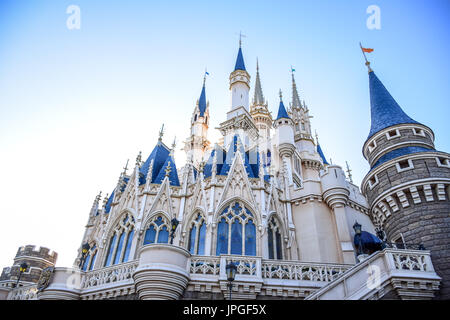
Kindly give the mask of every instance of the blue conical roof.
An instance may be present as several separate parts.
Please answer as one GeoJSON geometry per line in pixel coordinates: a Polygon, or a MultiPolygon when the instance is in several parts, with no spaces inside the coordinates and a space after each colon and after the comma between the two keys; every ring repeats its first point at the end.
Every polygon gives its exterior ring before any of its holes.
{"type": "Polygon", "coordinates": [[[285,108],[282,100],[280,100],[279,108],[278,110],[278,114],[276,120],[278,120],[282,118],[290,118],[285,108]]]}
{"type": "Polygon", "coordinates": [[[237,58],[234,71],[238,70],[242,70],[246,71],[246,70],[245,66],[242,51],[240,46],[239,49],[237,58]]]}
{"type": "Polygon", "coordinates": [[[418,122],[409,117],[401,108],[372,70],[369,74],[370,100],[371,108],[371,127],[368,139],[378,132],[388,127],[399,124],[413,123],[418,124],[418,122]]]}
{"type": "Polygon", "coordinates": [[[205,85],[204,83],[202,89],[198,104],[200,113],[200,116],[203,117],[206,110],[206,98],[205,89],[205,85]]]}

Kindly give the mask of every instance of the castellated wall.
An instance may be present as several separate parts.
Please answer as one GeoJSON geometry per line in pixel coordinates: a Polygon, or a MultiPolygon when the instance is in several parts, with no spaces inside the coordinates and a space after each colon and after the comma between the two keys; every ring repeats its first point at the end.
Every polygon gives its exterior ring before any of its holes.
{"type": "Polygon", "coordinates": [[[19,273],[19,266],[24,262],[28,264],[28,270],[22,274],[19,281],[37,283],[40,277],[42,270],[50,266],[55,266],[58,254],[49,250],[51,249],[43,247],[37,247],[33,245],[19,247],[19,248],[14,259],[14,263],[12,267],[4,268],[1,276],[0,281],[7,280],[17,280],[19,273]]]}

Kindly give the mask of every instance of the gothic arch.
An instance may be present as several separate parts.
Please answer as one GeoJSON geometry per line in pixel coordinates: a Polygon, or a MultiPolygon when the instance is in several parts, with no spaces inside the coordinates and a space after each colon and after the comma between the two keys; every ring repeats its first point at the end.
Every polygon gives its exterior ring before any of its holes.
{"type": "Polygon", "coordinates": [[[268,257],[266,258],[273,259],[284,259],[286,256],[286,246],[284,240],[287,233],[283,221],[276,212],[272,211],[269,215],[267,222],[266,228],[267,236],[267,243],[268,257]]]}
{"type": "Polygon", "coordinates": [[[132,210],[128,209],[124,209],[116,216],[105,234],[105,238],[106,244],[103,248],[101,256],[102,266],[107,266],[128,261],[131,251],[131,246],[135,233],[135,218],[132,210]]]}
{"type": "Polygon", "coordinates": [[[210,255],[206,251],[206,235],[208,228],[207,216],[205,211],[198,207],[187,217],[186,222],[183,227],[183,235],[184,233],[183,241],[184,241],[183,245],[191,254],[196,255],[210,255]]]}
{"type": "Polygon", "coordinates": [[[212,236],[211,255],[226,254],[225,252],[220,253],[218,252],[223,250],[223,243],[221,243],[221,250],[217,249],[219,244],[218,240],[220,229],[220,223],[225,219],[228,225],[227,229],[228,234],[227,239],[228,243],[226,252],[233,255],[233,244],[230,244],[232,240],[230,239],[236,239],[229,233],[234,231],[233,230],[234,221],[240,216],[238,224],[242,225],[242,235],[241,233],[242,248],[241,253],[236,253],[240,255],[261,256],[261,234],[260,230],[261,220],[258,213],[248,201],[239,197],[233,197],[224,201],[218,208],[213,217],[213,227],[214,225],[212,236]],[[247,239],[250,239],[254,237],[255,244],[250,247],[247,247],[247,239]],[[235,210],[232,207],[238,204],[241,209],[239,214],[231,213],[235,210]],[[230,213],[234,214],[232,218],[226,218],[230,213]],[[253,231],[246,230],[248,225],[251,230],[255,229],[253,231]],[[249,238],[247,232],[253,235],[249,238]]]}
{"type": "Polygon", "coordinates": [[[170,235],[171,229],[171,218],[169,214],[161,210],[157,210],[148,215],[141,226],[140,233],[143,233],[143,235],[139,241],[139,247],[149,243],[168,243],[170,235]]]}

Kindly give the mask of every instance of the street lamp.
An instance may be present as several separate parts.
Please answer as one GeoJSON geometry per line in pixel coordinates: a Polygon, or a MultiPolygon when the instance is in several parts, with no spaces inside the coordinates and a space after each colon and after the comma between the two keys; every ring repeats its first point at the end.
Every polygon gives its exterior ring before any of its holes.
{"type": "Polygon", "coordinates": [[[81,256],[79,268],[81,269],[85,259],[86,255],[90,249],[90,245],[86,242],[86,243],[82,245],[82,256],[81,256]]]}
{"type": "Polygon", "coordinates": [[[226,265],[226,273],[228,282],[229,294],[229,300],[231,300],[232,288],[232,283],[235,279],[236,269],[237,269],[236,265],[232,262],[231,262],[226,265]]]}
{"type": "Polygon", "coordinates": [[[17,280],[16,286],[17,288],[21,277],[21,274],[27,271],[28,267],[28,264],[26,262],[22,262],[24,263],[20,264],[19,269],[19,276],[17,280]]]}
{"type": "Polygon", "coordinates": [[[171,221],[171,236],[170,234],[171,239],[170,244],[173,244],[173,240],[175,233],[176,230],[179,223],[179,221],[175,218],[174,217],[171,221]]]}

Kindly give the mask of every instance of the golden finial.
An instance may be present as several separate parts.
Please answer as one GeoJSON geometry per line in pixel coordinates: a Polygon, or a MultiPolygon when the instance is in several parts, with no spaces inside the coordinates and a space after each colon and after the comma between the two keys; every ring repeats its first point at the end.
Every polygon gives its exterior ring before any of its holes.
{"type": "Polygon", "coordinates": [[[279,93],[280,101],[282,101],[282,91],[283,90],[279,89],[279,93]]]}

